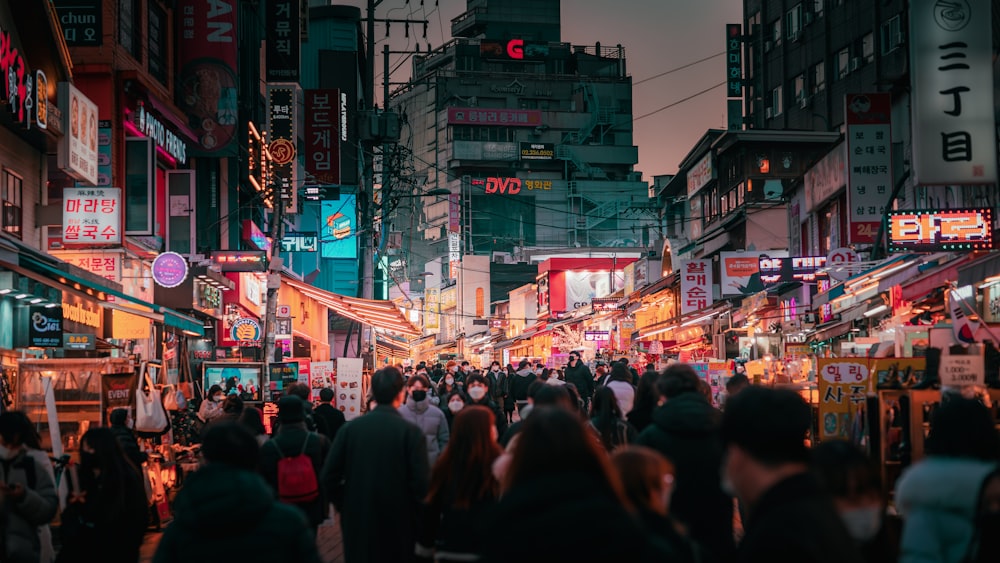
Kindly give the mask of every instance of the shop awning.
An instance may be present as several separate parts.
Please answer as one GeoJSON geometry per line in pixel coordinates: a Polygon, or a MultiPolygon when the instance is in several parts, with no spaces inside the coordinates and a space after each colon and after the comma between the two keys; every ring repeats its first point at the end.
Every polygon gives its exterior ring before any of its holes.
{"type": "Polygon", "coordinates": [[[970,264],[973,257],[969,256],[953,260],[943,265],[935,266],[924,271],[919,275],[901,284],[902,297],[903,301],[915,301],[923,298],[932,293],[938,288],[961,278],[963,267],[975,267],[975,263],[970,264]]]}
{"type": "Polygon", "coordinates": [[[991,252],[979,259],[958,269],[957,278],[959,287],[981,283],[986,279],[1000,274],[1000,252],[991,252]]]}
{"type": "Polygon", "coordinates": [[[389,332],[410,336],[421,336],[421,331],[413,325],[392,301],[371,300],[340,295],[324,290],[286,276],[282,276],[282,282],[287,284],[314,299],[331,310],[338,315],[366,325],[389,332]]]}
{"type": "Polygon", "coordinates": [[[169,308],[147,302],[112,287],[61,269],[24,253],[20,253],[19,261],[23,266],[43,271],[52,276],[57,280],[64,279],[115,297],[139,306],[139,309],[127,308],[127,312],[149,318],[155,321],[162,321],[165,326],[171,327],[184,331],[193,336],[204,336],[204,327],[202,321],[181,313],[169,308]]]}

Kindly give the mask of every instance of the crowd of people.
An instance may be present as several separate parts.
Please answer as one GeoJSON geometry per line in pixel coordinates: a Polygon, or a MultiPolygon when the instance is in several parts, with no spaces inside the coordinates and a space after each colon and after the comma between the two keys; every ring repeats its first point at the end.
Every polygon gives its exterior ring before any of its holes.
{"type": "MultiPolygon", "coordinates": [[[[945,394],[931,418],[925,458],[906,469],[896,484],[893,508],[903,519],[901,535],[892,529],[882,476],[863,449],[845,441],[825,441],[812,447],[813,409],[794,391],[752,385],[740,374],[730,378],[723,410],[713,407],[710,391],[690,366],[676,362],[660,372],[649,366],[641,375],[623,360],[591,370],[576,352],[561,371],[525,363],[504,368],[495,362],[483,370],[452,362],[442,366],[387,367],[372,374],[368,412],[348,423],[332,404],[333,392],[325,388],[314,406],[308,386],[294,384],[285,390],[269,435],[260,410],[212,388],[199,408],[202,466],[186,478],[174,502],[174,518],[158,543],[153,562],[218,561],[319,562],[315,532],[336,511],[347,563],[424,561],[725,562],[1000,562],[1000,438],[989,410],[979,401],[945,394]]],[[[81,439],[79,463],[68,467],[62,499],[32,423],[19,411],[0,416],[0,561],[137,561],[149,514],[140,466],[145,458],[126,422],[127,411],[112,412],[110,426],[90,429],[81,439]],[[58,550],[48,526],[59,512],[58,550]]]]}

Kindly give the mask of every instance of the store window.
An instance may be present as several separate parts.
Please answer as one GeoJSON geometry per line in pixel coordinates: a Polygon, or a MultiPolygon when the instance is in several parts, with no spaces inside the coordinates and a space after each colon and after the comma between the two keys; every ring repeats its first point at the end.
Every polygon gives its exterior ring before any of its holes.
{"type": "Polygon", "coordinates": [[[154,146],[151,139],[146,138],[128,138],[126,142],[125,157],[125,208],[126,234],[137,235],[153,235],[153,211],[156,175],[154,146]]]}
{"type": "Polygon", "coordinates": [[[142,61],[142,50],[143,44],[141,30],[142,32],[142,0],[118,0],[119,44],[138,61],[142,61]]]}
{"type": "Polygon", "coordinates": [[[2,228],[4,232],[19,239],[23,238],[22,224],[23,218],[22,206],[23,186],[22,178],[9,170],[4,170],[3,179],[2,204],[2,228]]]}
{"type": "Polygon", "coordinates": [[[825,61],[821,61],[813,66],[813,93],[819,92],[825,89],[825,61]]]}
{"type": "Polygon", "coordinates": [[[903,36],[900,17],[897,14],[881,25],[880,35],[882,54],[885,55],[895,50],[901,46],[903,42],[903,36]]]}
{"type": "Polygon", "coordinates": [[[167,85],[168,79],[168,74],[167,70],[169,66],[166,36],[168,30],[167,19],[165,11],[152,1],[149,6],[147,27],[148,33],[148,69],[150,74],[162,84],[167,85]]]}

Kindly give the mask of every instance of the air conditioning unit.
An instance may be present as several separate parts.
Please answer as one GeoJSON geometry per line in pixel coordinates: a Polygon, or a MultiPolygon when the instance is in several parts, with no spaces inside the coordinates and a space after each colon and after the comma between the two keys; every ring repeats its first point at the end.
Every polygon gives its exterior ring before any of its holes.
{"type": "Polygon", "coordinates": [[[848,71],[851,72],[856,71],[860,67],[861,61],[860,57],[855,57],[850,59],[848,71]]]}
{"type": "Polygon", "coordinates": [[[798,101],[798,105],[800,109],[805,109],[808,107],[809,101],[809,97],[804,95],[799,97],[798,101]]]}
{"type": "Polygon", "coordinates": [[[788,35],[789,42],[794,42],[798,40],[801,34],[797,31],[794,32],[790,32],[788,35]]]}
{"type": "Polygon", "coordinates": [[[769,107],[765,109],[765,116],[768,120],[769,119],[773,118],[773,108],[769,107]]]}
{"type": "Polygon", "coordinates": [[[765,53],[769,52],[772,48],[774,43],[770,40],[768,40],[764,42],[764,51],[765,53]]]}
{"type": "Polygon", "coordinates": [[[896,45],[900,45],[904,43],[905,41],[905,37],[903,32],[897,32],[894,37],[894,44],[896,45]]]}
{"type": "Polygon", "coordinates": [[[514,260],[512,254],[507,252],[493,252],[493,262],[501,264],[510,264],[514,263],[514,260]]]}

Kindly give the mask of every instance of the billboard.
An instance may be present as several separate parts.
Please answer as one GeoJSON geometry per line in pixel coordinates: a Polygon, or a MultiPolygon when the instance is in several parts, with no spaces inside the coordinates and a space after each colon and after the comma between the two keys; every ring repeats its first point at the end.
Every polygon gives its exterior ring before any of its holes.
{"type": "Polygon", "coordinates": [[[65,245],[121,244],[122,238],[121,188],[63,188],[63,217],[62,240],[65,245]]]}
{"type": "Polygon", "coordinates": [[[60,141],[57,164],[66,173],[76,179],[94,185],[98,184],[98,106],[69,82],[60,82],[58,86],[59,100],[59,107],[63,109],[63,129],[65,133],[60,141]]]}
{"type": "Polygon", "coordinates": [[[177,66],[179,70],[176,86],[176,104],[187,115],[187,124],[197,137],[196,151],[217,156],[234,156],[238,147],[233,142],[236,135],[238,105],[236,77],[237,61],[237,0],[216,0],[209,2],[198,0],[179,0],[177,8],[177,66]]]}
{"type": "Polygon", "coordinates": [[[357,220],[356,197],[352,194],[343,194],[339,199],[323,201],[321,205],[322,223],[320,237],[322,258],[337,258],[356,259],[358,255],[357,220]]]}
{"type": "Polygon", "coordinates": [[[788,258],[772,257],[759,259],[759,269],[761,282],[766,287],[780,283],[792,282],[813,283],[819,278],[827,278],[826,273],[818,273],[819,270],[825,268],[827,264],[827,256],[801,256],[788,258]]]}
{"type": "Polygon", "coordinates": [[[750,295],[765,290],[760,274],[760,260],[770,258],[783,258],[788,256],[787,250],[769,250],[765,251],[720,252],[720,274],[721,292],[722,296],[733,295],[750,295]]]}
{"type": "Polygon", "coordinates": [[[681,292],[681,314],[683,315],[707,308],[712,304],[713,266],[711,260],[683,260],[681,264],[680,272],[681,292]]]}
{"type": "Polygon", "coordinates": [[[300,0],[267,0],[265,19],[267,32],[265,41],[266,49],[266,82],[297,82],[299,78],[300,46],[300,0]]]}
{"type": "Polygon", "coordinates": [[[447,116],[448,125],[502,126],[536,127],[542,125],[542,114],[541,110],[510,109],[472,108],[448,107],[447,116]]]}
{"type": "MultiPolygon", "coordinates": [[[[340,91],[336,89],[314,89],[305,91],[305,141],[306,171],[314,177],[309,181],[322,186],[340,184],[340,132],[341,128],[340,91]]],[[[311,196],[307,193],[307,199],[311,196]]]]}
{"type": "Polygon", "coordinates": [[[340,176],[342,184],[353,186],[359,184],[359,158],[358,137],[355,127],[357,117],[359,73],[357,53],[352,51],[341,51],[319,50],[319,89],[338,89],[340,94],[339,106],[340,122],[340,176]]]}
{"type": "Polygon", "coordinates": [[[520,160],[543,160],[550,161],[555,158],[555,145],[552,143],[540,143],[520,142],[520,160]]]}
{"type": "Polygon", "coordinates": [[[846,94],[845,99],[845,111],[847,130],[848,158],[847,189],[849,213],[848,242],[856,244],[873,244],[893,187],[891,156],[891,95],[887,93],[867,94],[846,94]]]}
{"type": "Polygon", "coordinates": [[[929,252],[963,250],[989,250],[994,249],[992,227],[992,210],[988,208],[978,209],[929,210],[911,210],[891,212],[889,218],[890,225],[889,244],[891,251],[924,251],[929,252]]]}

